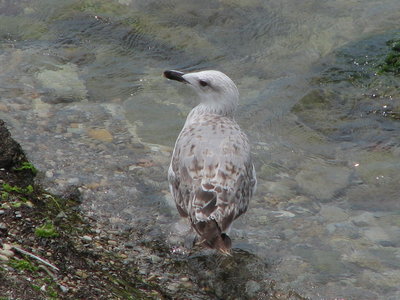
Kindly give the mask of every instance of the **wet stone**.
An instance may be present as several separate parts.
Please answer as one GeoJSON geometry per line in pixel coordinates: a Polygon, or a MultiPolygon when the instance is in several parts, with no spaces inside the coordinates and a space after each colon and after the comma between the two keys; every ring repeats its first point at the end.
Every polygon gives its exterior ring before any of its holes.
{"type": "Polygon", "coordinates": [[[10,250],[2,249],[0,249],[0,255],[2,255],[8,257],[12,257],[14,256],[14,252],[10,250]]]}
{"type": "Polygon", "coordinates": [[[258,292],[260,291],[261,287],[258,283],[252,280],[251,280],[247,282],[245,286],[246,294],[250,297],[255,297],[258,292]]]}
{"type": "Polygon", "coordinates": [[[0,255],[0,261],[7,261],[10,259],[8,257],[1,254],[0,255]]]}
{"type": "Polygon", "coordinates": [[[324,200],[328,200],[334,196],[335,192],[345,188],[349,182],[350,170],[346,168],[342,167],[328,165],[322,161],[320,162],[310,162],[304,165],[302,170],[295,176],[295,179],[298,184],[306,193],[310,194],[318,199],[324,200]]]}
{"type": "Polygon", "coordinates": [[[113,141],[113,137],[111,133],[108,130],[104,129],[88,129],[87,132],[88,136],[94,139],[104,142],[111,142],[113,141]]]}
{"type": "Polygon", "coordinates": [[[156,255],[152,255],[151,254],[150,259],[152,262],[153,263],[157,263],[161,261],[163,259],[156,255]]]}
{"type": "Polygon", "coordinates": [[[83,235],[81,239],[83,240],[81,241],[88,242],[92,241],[92,237],[85,235],[84,236],[83,235]]]}
{"type": "Polygon", "coordinates": [[[369,212],[365,212],[353,218],[352,217],[352,221],[356,226],[363,227],[369,226],[375,223],[376,222],[376,218],[373,213],[369,212]]]}
{"type": "Polygon", "coordinates": [[[348,214],[342,209],[338,207],[334,206],[323,205],[321,208],[320,213],[328,222],[339,222],[344,221],[348,219],[348,214]]]}

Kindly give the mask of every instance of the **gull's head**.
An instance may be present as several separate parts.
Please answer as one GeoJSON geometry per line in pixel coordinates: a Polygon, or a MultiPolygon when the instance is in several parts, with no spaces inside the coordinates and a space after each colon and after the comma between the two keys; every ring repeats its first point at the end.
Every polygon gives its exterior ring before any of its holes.
{"type": "Polygon", "coordinates": [[[185,73],[173,70],[164,71],[164,76],[169,79],[174,80],[188,84],[194,89],[199,96],[201,101],[201,105],[213,111],[230,114],[233,113],[237,106],[239,98],[239,93],[237,88],[233,81],[225,74],[219,71],[211,70],[189,73],[185,73]]]}

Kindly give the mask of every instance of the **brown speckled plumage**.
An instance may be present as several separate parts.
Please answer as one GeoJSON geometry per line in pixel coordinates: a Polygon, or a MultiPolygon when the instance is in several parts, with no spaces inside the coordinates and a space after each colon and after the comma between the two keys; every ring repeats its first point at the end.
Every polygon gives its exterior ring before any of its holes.
{"type": "Polygon", "coordinates": [[[188,83],[196,90],[200,97],[201,103],[191,111],[181,132],[177,139],[170,166],[168,176],[171,191],[180,215],[189,218],[192,226],[199,235],[204,245],[228,254],[231,244],[230,238],[226,234],[229,230],[233,221],[247,210],[250,199],[255,190],[256,182],[256,177],[250,154],[250,149],[247,137],[232,117],[238,102],[238,91],[233,82],[223,73],[216,71],[207,71],[185,74],[175,71],[165,71],[165,77],[188,83]]]}

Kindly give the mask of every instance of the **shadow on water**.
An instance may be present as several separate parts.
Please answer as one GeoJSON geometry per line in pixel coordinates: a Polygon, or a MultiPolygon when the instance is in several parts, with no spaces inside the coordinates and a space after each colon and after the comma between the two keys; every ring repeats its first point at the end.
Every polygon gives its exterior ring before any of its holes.
{"type": "Polygon", "coordinates": [[[230,256],[224,256],[208,250],[203,250],[190,255],[187,257],[176,260],[175,265],[195,278],[196,282],[207,291],[213,294],[219,299],[267,299],[276,300],[293,299],[302,300],[307,299],[302,297],[293,291],[285,292],[276,288],[274,280],[265,277],[269,270],[268,264],[255,255],[242,249],[233,248],[230,256]]]}

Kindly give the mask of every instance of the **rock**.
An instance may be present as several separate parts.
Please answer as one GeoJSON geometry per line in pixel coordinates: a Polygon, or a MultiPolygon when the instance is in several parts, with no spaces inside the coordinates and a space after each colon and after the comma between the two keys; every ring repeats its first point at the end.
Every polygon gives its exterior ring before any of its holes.
{"type": "Polygon", "coordinates": [[[0,111],[4,112],[8,112],[9,110],[8,106],[7,106],[4,104],[0,103],[0,111]]]}
{"type": "Polygon", "coordinates": [[[64,293],[67,293],[69,290],[69,288],[65,286],[60,284],[59,286],[60,290],[64,293]]]}
{"type": "Polygon", "coordinates": [[[378,227],[373,227],[368,229],[364,232],[364,233],[366,237],[370,240],[374,242],[388,241],[390,240],[389,236],[382,228],[378,227]]]}
{"type": "Polygon", "coordinates": [[[19,144],[12,139],[9,132],[5,126],[4,121],[0,120],[0,140],[2,144],[0,148],[0,168],[9,169],[13,166],[17,165],[20,161],[27,161],[24,154],[22,149],[19,144]]]}
{"type": "Polygon", "coordinates": [[[69,63],[64,65],[58,66],[56,70],[51,70],[47,69],[42,71],[37,74],[37,78],[44,88],[48,90],[58,98],[55,101],[53,98],[51,102],[57,103],[58,102],[69,102],[86,98],[87,91],[83,81],[80,79],[78,74],[79,70],[77,66],[73,64],[69,63]]]}
{"type": "Polygon", "coordinates": [[[87,242],[88,242],[92,241],[92,237],[85,235],[83,236],[82,236],[81,240],[87,242]]]}
{"type": "Polygon", "coordinates": [[[260,284],[252,280],[249,280],[246,284],[245,286],[245,290],[248,296],[251,297],[255,297],[261,288],[260,284]]]}
{"type": "Polygon", "coordinates": [[[323,216],[325,220],[326,219],[327,222],[341,222],[347,220],[349,217],[347,213],[342,209],[335,206],[323,205],[321,206],[320,215],[323,216]]]}
{"type": "Polygon", "coordinates": [[[295,177],[297,184],[306,192],[321,200],[328,200],[332,198],[337,191],[345,188],[349,184],[350,170],[344,167],[329,165],[325,162],[321,160],[316,161],[311,161],[304,165],[303,168],[295,177]]]}
{"type": "Polygon", "coordinates": [[[10,259],[8,257],[0,254],[0,261],[7,261],[10,259]]]}
{"type": "Polygon", "coordinates": [[[88,278],[90,276],[87,274],[88,273],[82,270],[78,270],[77,272],[76,270],[76,275],[84,279],[88,278]]]}
{"type": "Polygon", "coordinates": [[[162,260],[159,256],[155,255],[150,255],[150,259],[152,262],[153,263],[157,263],[161,261],[162,260]]]}
{"type": "Polygon", "coordinates": [[[352,218],[352,220],[353,224],[357,226],[362,227],[370,226],[376,222],[376,218],[373,213],[367,212],[362,213],[362,214],[352,218]]]}
{"type": "Polygon", "coordinates": [[[174,283],[172,283],[168,285],[167,288],[169,290],[172,292],[173,292],[177,291],[179,287],[178,284],[174,283]]]}
{"type": "Polygon", "coordinates": [[[88,129],[87,132],[88,136],[91,138],[105,142],[111,142],[113,141],[113,137],[111,133],[108,130],[104,129],[88,129]]]}

